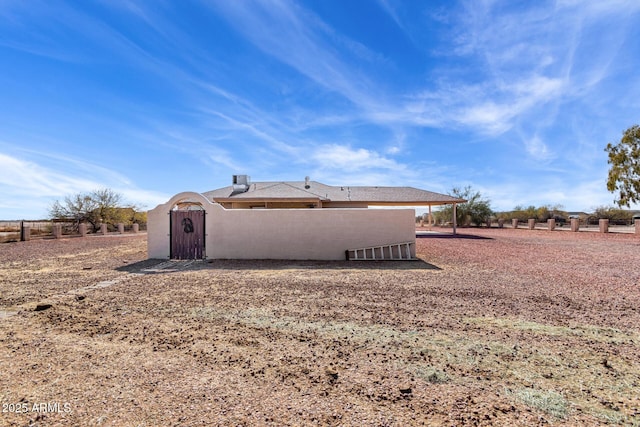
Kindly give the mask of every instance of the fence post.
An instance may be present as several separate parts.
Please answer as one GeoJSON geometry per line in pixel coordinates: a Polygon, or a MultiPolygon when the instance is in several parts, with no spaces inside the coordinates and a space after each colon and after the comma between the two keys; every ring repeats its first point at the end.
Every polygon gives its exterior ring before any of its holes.
{"type": "Polygon", "coordinates": [[[571,218],[573,219],[570,219],[571,225],[571,231],[574,232],[578,232],[579,230],[579,219],[575,218],[571,218]]]}
{"type": "Polygon", "coordinates": [[[117,226],[118,233],[122,234],[123,232],[124,234],[124,224],[122,223],[118,223],[117,226]]]}
{"type": "Polygon", "coordinates": [[[609,224],[609,220],[607,219],[600,219],[599,222],[599,231],[602,233],[608,233],[609,224]]]}
{"type": "Polygon", "coordinates": [[[101,234],[106,235],[107,235],[108,230],[107,229],[107,225],[106,223],[102,223],[101,225],[100,232],[101,234]]]}
{"type": "Polygon", "coordinates": [[[512,226],[514,229],[518,228],[518,221],[519,223],[518,219],[512,219],[512,226]]]}
{"type": "Polygon", "coordinates": [[[640,219],[636,219],[635,221],[634,219],[635,229],[635,233],[636,235],[640,235],[640,219]]]}
{"type": "Polygon", "coordinates": [[[86,237],[87,233],[87,225],[84,223],[80,223],[78,227],[80,236],[82,237],[86,237]]]}
{"type": "Polygon", "coordinates": [[[552,231],[555,229],[556,224],[556,220],[551,218],[547,221],[548,228],[551,232],[552,231]]]}
{"type": "Polygon", "coordinates": [[[62,225],[58,224],[54,224],[52,227],[52,229],[53,237],[56,239],[60,239],[62,236],[62,225]]]}
{"type": "Polygon", "coordinates": [[[534,219],[528,219],[528,228],[531,230],[533,230],[535,227],[536,220],[534,219]]]}
{"type": "Polygon", "coordinates": [[[20,240],[23,241],[29,241],[30,239],[30,231],[31,227],[27,226],[24,226],[24,222],[25,221],[21,222],[21,233],[20,240]]]}
{"type": "Polygon", "coordinates": [[[133,231],[133,233],[138,233],[139,231],[139,224],[135,223],[134,223],[132,227],[133,231]]]}

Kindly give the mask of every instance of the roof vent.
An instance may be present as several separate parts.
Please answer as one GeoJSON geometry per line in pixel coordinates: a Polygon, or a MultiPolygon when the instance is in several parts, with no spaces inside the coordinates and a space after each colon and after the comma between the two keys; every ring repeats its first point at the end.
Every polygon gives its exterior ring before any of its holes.
{"type": "Polygon", "coordinates": [[[246,175],[233,175],[232,183],[233,189],[232,195],[246,192],[249,188],[250,184],[250,176],[246,175]]]}
{"type": "Polygon", "coordinates": [[[310,188],[310,178],[311,177],[307,176],[305,178],[305,187],[303,188],[308,189],[310,188]]]}

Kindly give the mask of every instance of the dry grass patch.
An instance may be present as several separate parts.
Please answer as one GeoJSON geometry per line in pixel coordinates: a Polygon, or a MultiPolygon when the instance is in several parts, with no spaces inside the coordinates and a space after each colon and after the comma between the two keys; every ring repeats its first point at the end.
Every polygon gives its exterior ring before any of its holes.
{"type": "Polygon", "coordinates": [[[506,390],[506,395],[512,395],[518,400],[533,408],[540,410],[552,416],[557,419],[563,420],[567,418],[570,410],[568,401],[560,394],[556,392],[547,390],[538,390],[527,388],[522,388],[514,391],[510,390],[506,390]]]}

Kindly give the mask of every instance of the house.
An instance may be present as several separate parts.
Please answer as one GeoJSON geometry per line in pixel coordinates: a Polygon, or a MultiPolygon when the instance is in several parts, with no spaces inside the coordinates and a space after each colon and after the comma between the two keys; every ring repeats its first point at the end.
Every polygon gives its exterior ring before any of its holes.
{"type": "Polygon", "coordinates": [[[335,260],[349,258],[406,259],[415,257],[415,211],[400,207],[429,206],[464,203],[463,199],[409,187],[351,186],[332,186],[309,180],[278,182],[251,182],[248,175],[234,175],[230,186],[202,193],[188,192],[177,194],[166,203],[148,211],[147,225],[149,258],[192,259],[298,259],[335,260]],[[395,207],[391,209],[367,209],[376,206],[395,207]]]}
{"type": "Polygon", "coordinates": [[[306,177],[304,181],[270,182],[258,182],[252,183],[247,175],[235,175],[231,186],[203,193],[205,197],[218,203],[227,209],[274,208],[282,209],[295,208],[366,208],[372,206],[422,206],[461,203],[460,199],[450,196],[409,187],[351,186],[332,186],[313,181],[306,177]]]}

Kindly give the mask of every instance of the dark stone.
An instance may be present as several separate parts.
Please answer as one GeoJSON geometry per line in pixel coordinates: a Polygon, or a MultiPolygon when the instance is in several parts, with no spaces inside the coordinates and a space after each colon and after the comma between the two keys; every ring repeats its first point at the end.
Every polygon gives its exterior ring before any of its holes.
{"type": "Polygon", "coordinates": [[[331,368],[327,368],[325,371],[325,372],[331,379],[332,380],[336,380],[338,377],[338,373],[336,370],[331,368]]]}
{"type": "Polygon", "coordinates": [[[405,394],[411,394],[412,392],[412,391],[411,387],[400,387],[400,393],[405,394]]]}

